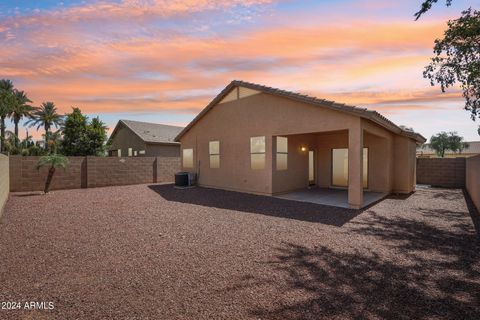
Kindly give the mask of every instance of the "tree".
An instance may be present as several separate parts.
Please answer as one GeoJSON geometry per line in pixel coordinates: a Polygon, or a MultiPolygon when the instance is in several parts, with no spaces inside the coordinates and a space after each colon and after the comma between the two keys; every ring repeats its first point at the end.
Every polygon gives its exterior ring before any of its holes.
{"type": "Polygon", "coordinates": [[[457,132],[441,132],[431,137],[430,142],[430,147],[435,150],[438,156],[443,158],[445,156],[445,152],[448,150],[461,153],[463,150],[469,146],[468,143],[464,142],[462,136],[458,136],[457,132]]]}
{"type": "MultiPolygon", "coordinates": [[[[438,2],[438,0],[426,0],[422,3],[421,8],[415,15],[414,15],[416,19],[414,20],[417,20],[425,13],[429,10],[430,10],[433,4],[438,2]]],[[[449,6],[451,5],[452,1],[453,0],[446,0],[446,5],[449,6]]]]}
{"type": "MultiPolygon", "coordinates": [[[[462,16],[455,20],[448,21],[448,28],[444,33],[444,38],[435,40],[434,51],[435,56],[431,60],[430,64],[424,68],[423,76],[429,79],[432,86],[439,84],[443,93],[446,89],[455,85],[460,85],[465,101],[464,109],[470,112],[471,119],[474,121],[480,117],[480,11],[469,9],[462,12],[462,16]]],[[[416,19],[429,10],[439,0],[427,0],[422,3],[421,10],[415,14],[416,19]]],[[[453,0],[446,0],[446,5],[450,6],[453,0]]],[[[480,125],[477,132],[480,136],[480,125]]]]}
{"type": "MultiPolygon", "coordinates": [[[[33,101],[29,100],[24,91],[15,90],[13,95],[14,99],[13,100],[13,104],[10,115],[14,124],[14,134],[18,139],[19,133],[18,125],[21,119],[25,117],[30,118],[34,109],[33,107],[27,104],[33,101]]],[[[16,146],[18,148],[18,140],[16,146]]]]}
{"type": "Polygon", "coordinates": [[[63,129],[63,140],[61,144],[62,149],[62,153],[68,156],[85,156],[87,152],[87,148],[85,138],[86,133],[87,129],[87,117],[82,114],[80,108],[72,108],[72,112],[65,115],[65,119],[63,129]]]}
{"type": "Polygon", "coordinates": [[[14,87],[12,81],[3,78],[0,82],[0,152],[5,151],[5,129],[6,131],[5,119],[8,117],[12,110],[13,100],[14,100],[13,93],[13,89],[14,87]]]}
{"type": "Polygon", "coordinates": [[[57,129],[62,123],[62,116],[57,113],[57,109],[53,102],[44,102],[40,107],[35,109],[32,113],[32,119],[26,123],[30,126],[36,126],[37,130],[42,127],[44,128],[45,132],[45,148],[48,152],[48,142],[50,130],[54,125],[57,129]]]}
{"type": "Polygon", "coordinates": [[[100,155],[104,152],[107,136],[106,131],[107,129],[105,125],[98,117],[94,118],[89,122],[88,117],[82,114],[80,108],[73,108],[71,113],[66,115],[65,121],[63,129],[62,153],[69,156],[77,156],[100,155]]]}
{"type": "Polygon", "coordinates": [[[49,167],[48,172],[47,178],[45,183],[44,192],[46,195],[49,191],[51,182],[53,178],[56,168],[60,167],[65,169],[66,168],[68,164],[68,160],[65,156],[57,154],[49,154],[51,155],[44,156],[40,158],[37,164],[37,170],[38,170],[42,167],[47,166],[49,167]]]}
{"type": "Polygon", "coordinates": [[[105,146],[106,148],[105,142],[107,139],[107,128],[105,124],[98,117],[94,117],[91,121],[87,128],[86,136],[88,143],[88,149],[90,154],[99,156],[105,154],[105,146]]]}

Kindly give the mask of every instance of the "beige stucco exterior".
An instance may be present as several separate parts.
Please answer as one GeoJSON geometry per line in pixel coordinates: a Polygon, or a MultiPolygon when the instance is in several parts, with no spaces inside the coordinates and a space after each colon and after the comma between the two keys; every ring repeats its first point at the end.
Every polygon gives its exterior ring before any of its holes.
{"type": "Polygon", "coordinates": [[[363,146],[368,148],[368,190],[390,193],[394,192],[409,193],[415,189],[415,140],[392,132],[370,121],[348,113],[321,107],[262,92],[251,92],[240,98],[240,91],[230,93],[201,117],[178,138],[183,149],[194,148],[194,168],[183,168],[183,170],[198,173],[198,185],[237,191],[270,195],[283,193],[308,187],[308,151],[313,149],[316,155],[315,166],[315,179],[318,186],[331,188],[332,148],[348,148],[348,185],[349,203],[352,208],[360,208],[363,204],[362,163],[363,146]],[[252,170],[250,164],[250,137],[265,136],[266,144],[266,159],[265,168],[261,170],[252,170]],[[288,137],[288,169],[281,171],[276,170],[276,136],[288,137]],[[220,168],[211,169],[209,165],[209,141],[220,141],[220,168]]]}
{"type": "Polygon", "coordinates": [[[116,131],[115,136],[111,140],[111,144],[109,148],[109,156],[118,156],[118,150],[121,150],[121,156],[124,157],[128,156],[128,149],[132,148],[132,157],[136,150],[137,156],[158,157],[180,157],[180,145],[175,143],[176,144],[153,143],[145,142],[126,126],[121,126],[116,131]]]}

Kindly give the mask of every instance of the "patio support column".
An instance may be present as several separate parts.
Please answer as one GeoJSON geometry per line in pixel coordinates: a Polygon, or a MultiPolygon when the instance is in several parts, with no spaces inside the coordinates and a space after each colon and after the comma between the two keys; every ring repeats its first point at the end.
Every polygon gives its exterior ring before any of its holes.
{"type": "Polygon", "coordinates": [[[349,207],[353,209],[360,209],[363,205],[363,131],[361,119],[357,119],[359,120],[349,129],[348,138],[348,199],[349,207]]]}

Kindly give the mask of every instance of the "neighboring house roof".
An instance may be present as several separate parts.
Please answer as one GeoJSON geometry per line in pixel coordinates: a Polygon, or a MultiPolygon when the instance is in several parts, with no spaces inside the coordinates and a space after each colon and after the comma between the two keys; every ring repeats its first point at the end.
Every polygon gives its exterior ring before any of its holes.
{"type": "Polygon", "coordinates": [[[119,120],[109,140],[113,139],[120,126],[124,125],[132,131],[142,140],[147,143],[170,144],[177,144],[179,143],[174,141],[175,137],[182,131],[183,127],[174,126],[154,123],[150,123],[137,121],[127,120],[119,120]]]}
{"type": "MultiPolygon", "coordinates": [[[[460,154],[480,154],[480,141],[474,141],[470,142],[465,142],[469,144],[469,147],[464,149],[460,154]]],[[[420,154],[436,154],[436,151],[431,148],[429,144],[424,144],[424,145],[417,147],[417,153],[420,154]]],[[[459,154],[458,152],[454,152],[450,150],[446,150],[444,154],[459,154]]]]}
{"type": "Polygon", "coordinates": [[[306,103],[317,106],[329,108],[338,111],[349,113],[371,121],[395,133],[406,136],[415,140],[420,143],[424,143],[426,140],[423,136],[407,128],[398,126],[377,112],[363,108],[352,106],[310,96],[261,85],[238,80],[234,80],[217,95],[191,122],[176,136],[175,141],[179,141],[182,136],[214,106],[218,103],[235,87],[242,87],[260,91],[260,92],[286,98],[297,101],[306,103]]]}

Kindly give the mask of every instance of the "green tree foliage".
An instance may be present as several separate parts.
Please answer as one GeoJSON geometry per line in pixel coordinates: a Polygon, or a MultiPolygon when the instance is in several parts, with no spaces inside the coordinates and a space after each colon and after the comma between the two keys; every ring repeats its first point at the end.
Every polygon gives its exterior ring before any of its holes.
{"type": "Polygon", "coordinates": [[[76,156],[103,155],[105,148],[105,142],[107,138],[106,130],[107,129],[102,121],[98,117],[94,118],[89,122],[88,117],[82,114],[80,108],[73,108],[71,113],[66,115],[65,122],[63,129],[63,139],[61,143],[61,149],[62,153],[68,156],[76,156]]]}
{"type": "Polygon", "coordinates": [[[439,84],[443,93],[448,88],[453,86],[458,83],[462,89],[465,100],[465,110],[470,111],[472,120],[480,116],[480,11],[469,9],[464,11],[459,19],[448,21],[449,28],[445,31],[444,38],[436,40],[434,49],[435,57],[432,58],[430,64],[424,69],[424,77],[429,79],[432,86],[439,84]]]}
{"type": "Polygon", "coordinates": [[[87,127],[87,131],[86,135],[88,143],[88,149],[90,154],[100,156],[105,154],[106,147],[105,142],[107,139],[107,127],[98,117],[94,117],[91,121],[87,127]]]}
{"type": "Polygon", "coordinates": [[[37,164],[37,170],[45,166],[49,167],[47,177],[45,184],[44,191],[45,194],[49,192],[49,189],[55,172],[57,168],[66,168],[68,164],[68,160],[65,156],[57,154],[49,154],[51,155],[44,156],[40,158],[37,164]]]}
{"type": "MultiPolygon", "coordinates": [[[[432,86],[439,84],[443,93],[446,89],[455,85],[460,85],[466,102],[464,108],[469,112],[473,121],[480,117],[480,12],[471,8],[462,12],[462,16],[455,20],[448,21],[448,28],[444,34],[444,38],[435,40],[434,52],[435,56],[431,60],[430,64],[426,66],[423,75],[430,80],[432,86]]],[[[426,0],[422,3],[420,11],[414,14],[417,20],[435,4],[439,0],[426,0]]],[[[446,0],[446,5],[450,6],[453,0],[446,0]]],[[[480,136],[480,125],[477,132],[480,136]]]]}
{"type": "Polygon", "coordinates": [[[438,156],[443,158],[445,156],[445,152],[448,150],[461,153],[463,150],[469,146],[468,143],[464,142],[464,139],[455,132],[441,132],[431,137],[430,142],[430,147],[436,152],[438,156]]]}
{"type": "Polygon", "coordinates": [[[14,100],[14,87],[12,81],[3,78],[0,82],[0,152],[5,152],[5,131],[6,129],[5,120],[11,113],[14,100]]]}
{"type": "Polygon", "coordinates": [[[82,114],[80,108],[72,108],[72,112],[65,115],[65,119],[63,129],[63,139],[61,143],[61,147],[62,153],[68,156],[85,156],[87,148],[85,144],[86,140],[87,122],[87,117],[82,114]]]}
{"type": "Polygon", "coordinates": [[[62,122],[62,116],[58,114],[56,106],[53,102],[44,102],[39,108],[35,108],[32,114],[32,118],[27,123],[28,125],[33,126],[37,128],[37,130],[42,127],[44,128],[45,132],[45,149],[48,150],[48,144],[50,129],[54,126],[57,128],[61,126],[62,122]]]}

